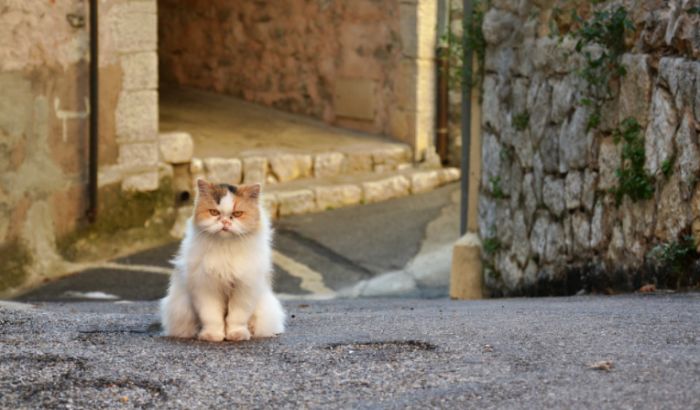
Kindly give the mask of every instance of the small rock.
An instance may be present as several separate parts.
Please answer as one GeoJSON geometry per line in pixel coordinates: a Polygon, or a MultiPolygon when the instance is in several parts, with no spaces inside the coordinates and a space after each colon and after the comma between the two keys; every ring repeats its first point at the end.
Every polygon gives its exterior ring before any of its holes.
{"type": "Polygon", "coordinates": [[[603,371],[610,371],[612,370],[614,366],[612,361],[610,360],[602,360],[604,361],[600,361],[590,364],[589,367],[591,369],[603,371]]]}

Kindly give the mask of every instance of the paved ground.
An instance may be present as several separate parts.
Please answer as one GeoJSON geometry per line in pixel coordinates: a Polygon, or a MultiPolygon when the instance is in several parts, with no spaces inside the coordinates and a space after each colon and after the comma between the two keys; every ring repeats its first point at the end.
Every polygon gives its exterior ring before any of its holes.
{"type": "Polygon", "coordinates": [[[195,157],[236,157],[240,155],[260,154],[283,151],[307,153],[311,152],[330,151],[358,146],[367,149],[374,147],[385,147],[389,144],[395,145],[396,141],[350,130],[332,127],[320,121],[308,117],[287,113],[248,102],[229,96],[188,88],[164,87],[159,90],[160,102],[160,128],[161,132],[174,131],[188,131],[195,141],[195,157]]]}
{"type": "Polygon", "coordinates": [[[160,338],[154,303],[46,303],[27,310],[0,307],[0,408],[272,408],[506,408],[685,409],[700,408],[700,294],[491,300],[467,302],[401,299],[287,302],[289,322],[288,333],[271,340],[216,344],[160,338]],[[610,371],[592,369],[589,365],[608,359],[613,365],[610,371]]]}
{"type": "MultiPolygon", "coordinates": [[[[442,280],[431,284],[431,295],[446,295],[451,247],[458,236],[458,185],[452,184],[431,192],[380,203],[285,218],[276,223],[275,290],[286,297],[327,298],[359,284],[365,287],[367,281],[388,272],[416,265],[442,280]],[[427,258],[428,263],[414,263],[427,258]],[[443,251],[435,254],[434,247],[443,251]]],[[[164,295],[171,266],[169,261],[177,250],[178,243],[174,242],[164,246],[127,256],[105,264],[99,264],[77,274],[54,281],[19,297],[22,301],[75,301],[87,299],[111,298],[127,300],[154,300],[164,295]]],[[[416,294],[415,289],[402,289],[405,294],[416,294]]]]}

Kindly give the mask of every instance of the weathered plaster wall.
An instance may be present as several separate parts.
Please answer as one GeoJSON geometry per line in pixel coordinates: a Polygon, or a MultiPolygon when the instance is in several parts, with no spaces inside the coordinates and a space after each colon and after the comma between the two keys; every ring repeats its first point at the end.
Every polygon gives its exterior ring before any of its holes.
{"type": "Polygon", "coordinates": [[[487,285],[496,293],[572,293],[586,286],[636,288],[642,283],[653,246],[678,240],[691,231],[700,239],[700,160],[698,134],[700,117],[700,15],[689,11],[700,3],[692,1],[623,1],[637,29],[628,53],[622,59],[629,73],[613,86],[616,99],[604,107],[601,126],[587,133],[588,108],[581,106],[583,83],[577,72],[583,61],[573,50],[574,40],[566,39],[561,43],[547,35],[553,6],[565,5],[545,0],[493,1],[482,27],[487,41],[486,76],[483,83],[482,164],[478,229],[483,240],[492,246],[485,252],[487,285]],[[652,199],[633,202],[627,196],[618,207],[610,190],[617,186],[621,146],[613,141],[610,131],[631,115],[643,126],[647,171],[653,175],[655,191],[652,199]],[[521,113],[529,114],[529,123],[523,131],[516,130],[513,119],[521,113]],[[660,169],[665,161],[673,167],[667,176],[660,169]]]}
{"type": "MultiPolygon", "coordinates": [[[[0,290],[60,272],[65,265],[56,248],[57,240],[70,234],[83,225],[86,205],[88,158],[89,37],[87,24],[88,2],[79,0],[55,1],[0,1],[0,107],[0,290]]],[[[155,162],[146,164],[157,171],[157,86],[155,1],[115,0],[101,3],[100,114],[100,161],[105,169],[142,158],[124,149],[133,140],[153,141],[156,154],[155,162]],[[148,22],[137,19],[141,15],[150,16],[151,36],[141,47],[129,47],[144,37],[148,22]],[[148,94],[145,103],[132,107],[131,95],[148,94]],[[147,115],[152,117],[151,123],[135,121],[147,115]],[[140,51],[151,51],[144,60],[140,51]]],[[[124,188],[153,189],[158,188],[157,179],[148,185],[129,182],[139,174],[133,169],[122,169],[111,182],[121,182],[124,188]]]]}
{"type": "Polygon", "coordinates": [[[159,60],[162,81],[225,93],[287,111],[309,115],[340,126],[392,136],[409,143],[421,151],[427,146],[428,132],[432,135],[434,78],[432,57],[434,52],[436,3],[432,0],[390,1],[363,0],[349,1],[321,1],[287,0],[271,2],[250,1],[193,1],[159,0],[159,60]],[[350,114],[340,108],[339,97],[350,105],[350,114]]]}

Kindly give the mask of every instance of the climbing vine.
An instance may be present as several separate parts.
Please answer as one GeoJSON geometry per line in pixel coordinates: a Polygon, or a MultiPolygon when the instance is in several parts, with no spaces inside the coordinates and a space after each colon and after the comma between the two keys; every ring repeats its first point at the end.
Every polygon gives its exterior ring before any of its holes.
{"type": "Polygon", "coordinates": [[[617,170],[618,186],[612,190],[619,205],[626,194],[633,201],[649,199],[653,197],[654,191],[654,178],[644,169],[645,157],[644,141],[641,135],[641,127],[637,121],[633,118],[627,118],[622,122],[621,126],[613,131],[613,137],[616,144],[622,143],[621,162],[621,167],[617,170]]]}
{"type": "Polygon", "coordinates": [[[477,63],[477,69],[474,73],[471,67],[467,68],[471,72],[472,86],[481,84],[484,74],[484,67],[486,48],[486,41],[482,29],[484,15],[490,6],[490,0],[475,0],[473,3],[473,10],[471,26],[463,26],[462,36],[457,35],[450,30],[442,39],[448,44],[449,56],[449,76],[450,88],[455,89],[460,89],[463,81],[464,55],[464,41],[472,51],[477,63]]]}
{"type": "Polygon", "coordinates": [[[581,104],[591,107],[592,111],[587,123],[587,130],[597,128],[600,123],[602,107],[605,102],[613,97],[612,82],[626,75],[626,69],[621,61],[623,54],[627,51],[626,38],[635,28],[624,7],[620,6],[614,9],[594,11],[591,19],[585,20],[574,10],[572,17],[578,28],[569,33],[576,40],[575,51],[583,56],[586,64],[579,70],[579,75],[587,84],[588,96],[581,99],[581,104]]]}

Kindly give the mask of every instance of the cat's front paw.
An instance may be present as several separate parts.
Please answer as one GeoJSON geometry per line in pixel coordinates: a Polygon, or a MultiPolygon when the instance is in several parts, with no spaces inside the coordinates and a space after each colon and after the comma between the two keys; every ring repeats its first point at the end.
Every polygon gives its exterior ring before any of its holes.
{"type": "Polygon", "coordinates": [[[210,329],[202,329],[197,336],[198,340],[204,341],[215,342],[220,342],[224,340],[224,335],[223,331],[218,331],[210,329]]]}
{"type": "Polygon", "coordinates": [[[243,341],[251,339],[251,334],[247,327],[243,326],[236,326],[228,329],[226,335],[225,339],[229,341],[243,341]]]}

